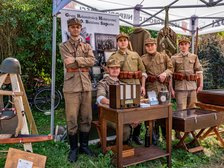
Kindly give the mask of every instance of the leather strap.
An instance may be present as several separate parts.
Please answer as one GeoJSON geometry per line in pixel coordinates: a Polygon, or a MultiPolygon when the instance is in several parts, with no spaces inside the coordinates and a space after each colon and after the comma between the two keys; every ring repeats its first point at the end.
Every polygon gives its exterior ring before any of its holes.
{"type": "Polygon", "coordinates": [[[67,72],[89,72],[89,68],[67,68],[67,72]]]}

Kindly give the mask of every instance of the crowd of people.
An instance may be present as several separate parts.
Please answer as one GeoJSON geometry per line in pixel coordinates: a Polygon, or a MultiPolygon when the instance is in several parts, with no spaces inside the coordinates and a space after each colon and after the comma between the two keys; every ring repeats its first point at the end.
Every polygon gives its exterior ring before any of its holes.
{"type": "MultiPolygon", "coordinates": [[[[197,55],[189,52],[191,42],[188,38],[184,37],[178,41],[178,45],[180,52],[170,58],[168,55],[163,52],[157,52],[157,40],[153,38],[149,37],[145,39],[142,47],[146,51],[141,57],[137,52],[129,50],[129,37],[126,33],[121,33],[116,36],[116,38],[118,49],[115,53],[113,53],[107,61],[107,75],[98,83],[97,92],[97,104],[109,104],[109,85],[114,84],[126,83],[127,84],[141,84],[141,95],[146,96],[147,91],[154,91],[157,93],[163,88],[169,90],[176,99],[177,105],[177,110],[180,110],[194,107],[194,103],[196,102],[196,95],[198,91],[202,90],[203,86],[203,78],[202,67],[197,55]],[[127,78],[121,73],[126,73],[129,72],[133,72],[127,78]]],[[[76,162],[78,157],[78,153],[84,153],[90,156],[94,156],[93,152],[89,149],[88,144],[92,118],[92,111],[91,107],[92,103],[91,89],[91,81],[89,75],[89,69],[94,65],[95,59],[91,46],[87,43],[81,41],[80,34],[82,23],[76,18],[68,19],[68,29],[70,36],[66,42],[59,44],[60,51],[66,70],[63,91],[65,99],[65,110],[68,134],[70,145],[70,150],[68,158],[69,162],[76,162]],[[78,149],[78,138],[81,146],[78,149]]],[[[139,136],[141,129],[141,123],[132,123],[124,125],[124,133],[123,140],[125,144],[129,140],[131,129],[134,128],[132,138],[135,143],[139,145],[143,144],[139,136]]],[[[156,144],[159,137],[159,126],[158,121],[155,121],[153,131],[153,143],[156,144]]],[[[114,128],[115,128],[115,124],[111,122],[107,124],[114,128]]],[[[165,128],[161,127],[164,137],[165,135],[165,128]]],[[[179,134],[177,131],[176,135],[178,138],[179,134]]]]}

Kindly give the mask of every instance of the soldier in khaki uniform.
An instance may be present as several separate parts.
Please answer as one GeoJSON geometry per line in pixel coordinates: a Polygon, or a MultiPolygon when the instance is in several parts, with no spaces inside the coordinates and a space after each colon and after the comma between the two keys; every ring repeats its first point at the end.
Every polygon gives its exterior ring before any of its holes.
{"type": "Polygon", "coordinates": [[[145,47],[147,52],[148,53],[141,56],[144,65],[146,69],[146,74],[147,72],[148,77],[146,80],[146,91],[150,91],[154,90],[158,94],[162,87],[163,88],[167,89],[166,80],[167,78],[171,76],[174,70],[173,67],[172,62],[168,55],[165,55],[167,54],[157,52],[157,46],[156,39],[152,38],[148,38],[145,42],[145,47]]]}
{"type": "MultiPolygon", "coordinates": [[[[171,60],[168,55],[164,54],[166,53],[161,53],[157,52],[157,40],[153,38],[149,38],[145,40],[145,47],[147,52],[148,53],[141,56],[144,66],[145,66],[148,77],[146,80],[146,91],[153,91],[153,90],[158,94],[159,92],[162,88],[167,89],[168,80],[171,76],[173,72],[173,66],[171,60]]],[[[159,137],[158,124],[156,121],[155,125],[153,139],[155,145],[158,137],[159,137]]],[[[162,127],[162,130],[165,135],[165,128],[162,127]]]]}
{"type": "MultiPolygon", "coordinates": [[[[145,72],[145,68],[143,64],[140,56],[135,52],[128,50],[129,38],[125,33],[120,33],[122,34],[118,34],[116,38],[119,49],[109,57],[108,61],[111,59],[119,60],[120,61],[121,71],[119,77],[120,81],[121,81],[128,84],[140,84],[140,79],[142,83],[141,89],[141,92],[144,96],[145,94],[145,80],[147,76],[147,75],[145,72]]],[[[138,144],[142,144],[141,140],[139,139],[140,131],[141,126],[139,125],[134,129],[133,136],[133,140],[138,144]]]]}
{"type": "MultiPolygon", "coordinates": [[[[103,78],[98,84],[97,89],[97,103],[100,104],[105,104],[109,105],[109,85],[118,85],[121,83],[118,78],[120,71],[120,63],[118,60],[110,59],[107,63],[107,68],[109,76],[108,75],[103,78]]],[[[124,125],[124,130],[123,141],[126,143],[128,140],[130,136],[131,128],[129,124],[125,124],[127,125],[124,125]]],[[[111,122],[108,122],[108,126],[112,127],[112,128],[116,129],[116,127],[115,123],[111,122]]]]}
{"type": "Polygon", "coordinates": [[[197,92],[202,90],[203,88],[203,74],[202,67],[198,58],[198,56],[189,52],[190,45],[190,41],[187,37],[182,37],[179,41],[178,45],[180,49],[180,53],[171,57],[172,62],[174,67],[174,73],[173,77],[174,81],[174,88],[175,89],[171,88],[173,97],[176,97],[177,105],[177,110],[180,110],[195,107],[195,103],[197,100],[196,94],[197,92]]]}
{"type": "Polygon", "coordinates": [[[88,155],[93,156],[93,154],[88,147],[89,133],[91,127],[92,115],[92,102],[91,89],[92,91],[91,81],[89,75],[89,68],[94,65],[95,59],[90,45],[81,41],[80,34],[81,28],[82,26],[81,21],[76,18],[72,18],[67,21],[68,26],[68,30],[71,34],[70,38],[59,46],[62,59],[65,65],[66,71],[64,83],[63,90],[65,101],[66,120],[70,145],[70,150],[68,158],[69,162],[74,162],[77,160],[78,152],[78,129],[79,131],[79,136],[80,144],[79,153],[84,153],[88,155]],[[78,116],[80,120],[78,125],[78,116]]]}

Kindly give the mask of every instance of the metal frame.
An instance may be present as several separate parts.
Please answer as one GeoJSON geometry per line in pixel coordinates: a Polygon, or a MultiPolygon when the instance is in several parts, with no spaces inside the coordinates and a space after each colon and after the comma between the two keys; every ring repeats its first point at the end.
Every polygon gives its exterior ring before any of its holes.
{"type": "MultiPolygon", "coordinates": [[[[52,14],[53,16],[53,24],[52,45],[52,81],[51,85],[52,89],[51,96],[51,133],[53,136],[54,130],[54,114],[55,86],[55,80],[56,58],[56,34],[57,16],[62,8],[70,2],[73,1],[79,4],[92,9],[93,11],[104,12],[116,11],[125,10],[134,10],[134,18],[138,16],[142,12],[149,15],[150,17],[146,20],[140,23],[139,22],[139,18],[135,20],[134,24],[129,22],[122,19],[119,19],[119,20],[128,24],[132,26],[143,26],[141,27],[152,25],[160,24],[164,22],[165,21],[161,18],[157,17],[158,14],[165,10],[166,7],[174,9],[181,8],[205,8],[217,6],[224,6],[224,3],[219,3],[223,0],[207,0],[209,1],[203,0],[199,0],[205,4],[203,5],[186,5],[182,6],[174,5],[175,3],[179,1],[180,0],[174,0],[173,2],[166,6],[144,7],[141,4],[143,1],[139,4],[133,7],[126,8],[108,9],[100,10],[84,3],[80,2],[80,0],[70,0],[62,1],[65,3],[59,3],[58,7],[56,2],[61,1],[63,0],[52,0],[53,2],[53,9],[54,9],[52,14]],[[162,21],[161,22],[152,24],[143,24],[148,20],[149,20],[154,17],[158,19],[162,21]],[[151,14],[144,10],[148,10],[149,9],[160,9],[159,11],[154,14],[151,14]]],[[[192,36],[192,51],[194,51],[194,37],[196,29],[195,25],[191,25],[192,29],[187,31],[191,32],[192,36]]],[[[224,17],[197,17],[197,19],[220,19],[215,22],[211,23],[213,24],[220,21],[220,20],[224,20],[224,17]]],[[[174,25],[173,23],[173,22],[183,20],[191,19],[191,23],[193,23],[195,18],[195,16],[190,17],[192,18],[185,18],[174,20],[169,21],[169,24],[174,25]]],[[[199,28],[199,30],[201,30],[211,25],[212,24],[209,24],[199,28]]],[[[177,27],[181,28],[183,27],[179,26],[175,25],[177,27]]]]}

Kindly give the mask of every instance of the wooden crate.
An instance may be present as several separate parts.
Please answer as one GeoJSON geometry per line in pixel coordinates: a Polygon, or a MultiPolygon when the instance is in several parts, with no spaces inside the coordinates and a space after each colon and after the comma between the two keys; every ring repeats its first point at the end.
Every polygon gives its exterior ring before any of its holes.
{"type": "Polygon", "coordinates": [[[12,148],[9,148],[9,149],[5,166],[5,168],[16,168],[20,159],[32,162],[33,164],[32,168],[45,168],[46,161],[47,157],[42,155],[32,153],[12,148]]]}
{"type": "MultiPolygon", "coordinates": [[[[134,152],[135,154],[134,149],[134,148],[127,145],[125,145],[123,146],[122,157],[125,157],[134,156],[134,152]]],[[[116,147],[117,146],[112,146],[111,149],[113,152],[113,153],[117,153],[116,150],[117,152],[116,147]]]]}
{"type": "Polygon", "coordinates": [[[199,129],[208,128],[214,126],[220,125],[224,120],[224,112],[220,112],[218,113],[214,111],[205,110],[197,109],[194,108],[192,109],[181,110],[173,112],[173,129],[178,131],[187,132],[193,131],[199,129]]]}
{"type": "Polygon", "coordinates": [[[214,105],[224,106],[224,90],[218,89],[214,89],[216,90],[204,90],[200,91],[197,95],[198,101],[204,103],[214,105]]]}

